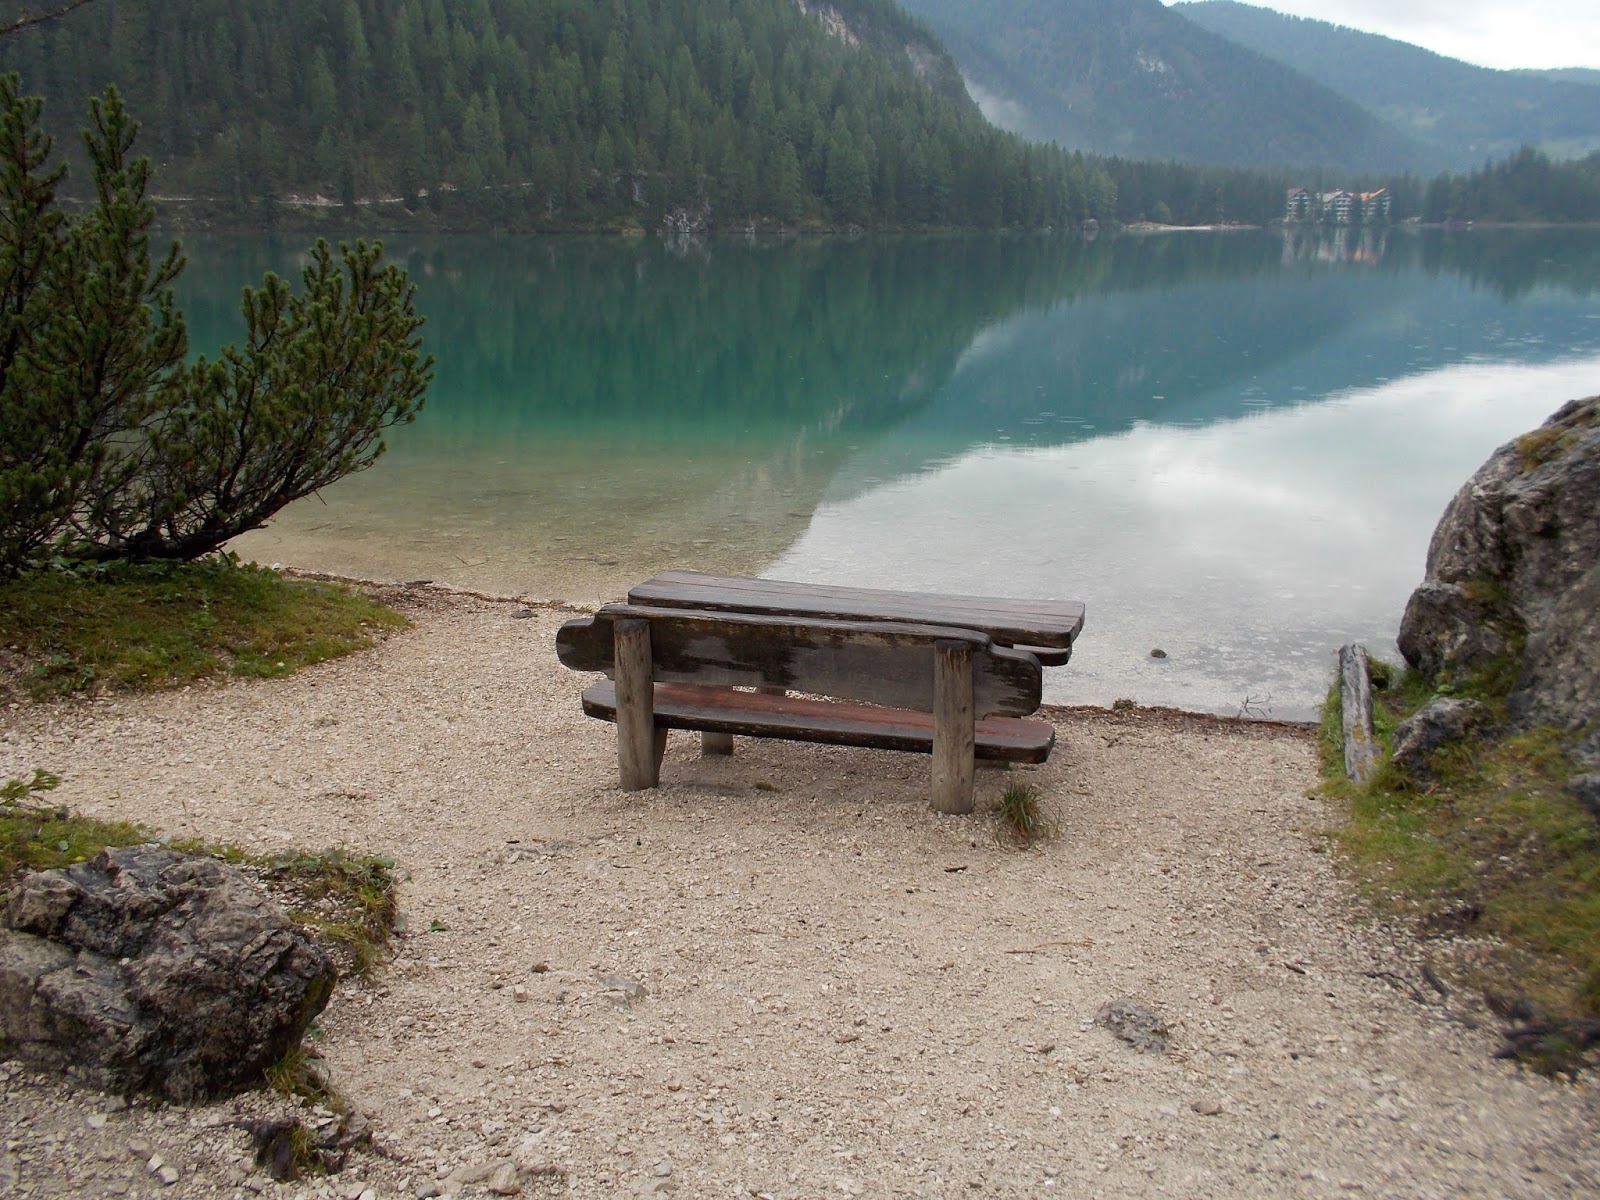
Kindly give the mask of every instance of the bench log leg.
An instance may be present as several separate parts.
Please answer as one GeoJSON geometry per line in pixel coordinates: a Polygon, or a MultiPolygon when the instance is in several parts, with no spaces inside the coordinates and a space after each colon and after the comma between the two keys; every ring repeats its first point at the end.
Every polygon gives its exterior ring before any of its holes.
{"type": "Polygon", "coordinates": [[[974,697],[970,643],[941,639],[935,646],[933,759],[932,766],[932,807],[941,813],[964,814],[972,812],[975,758],[975,730],[974,697]]]}
{"type": "Polygon", "coordinates": [[[704,732],[701,736],[701,750],[702,756],[727,756],[733,754],[733,735],[724,733],[704,732]]]}
{"type": "MultiPolygon", "coordinates": [[[[723,733],[705,732],[701,734],[702,757],[732,755],[734,747],[733,735],[723,733]]],[[[769,685],[761,685],[756,689],[760,694],[778,696],[786,695],[786,688],[769,685]]]]}
{"type": "Polygon", "coordinates": [[[640,790],[657,786],[667,730],[655,728],[651,639],[649,622],[638,619],[616,621],[614,628],[614,652],[617,705],[618,759],[621,787],[625,790],[640,790]]]}

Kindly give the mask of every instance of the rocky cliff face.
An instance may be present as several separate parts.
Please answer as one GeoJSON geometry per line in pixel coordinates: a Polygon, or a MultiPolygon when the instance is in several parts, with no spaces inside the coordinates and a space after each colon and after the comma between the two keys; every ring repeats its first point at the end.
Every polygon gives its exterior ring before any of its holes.
{"type": "Polygon", "coordinates": [[[1457,683],[1476,677],[1496,680],[1508,690],[1511,716],[1520,725],[1548,724],[1577,733],[1579,760],[1600,767],[1600,400],[1599,396],[1567,404],[1538,429],[1501,447],[1453,498],[1434,534],[1428,554],[1426,579],[1409,600],[1398,642],[1408,663],[1431,681],[1457,683]]]}
{"type": "Polygon", "coordinates": [[[864,46],[880,56],[898,64],[936,93],[967,107],[975,107],[955,60],[940,40],[925,27],[913,20],[896,5],[878,0],[795,0],[801,11],[814,17],[829,33],[850,45],[864,46]]]}

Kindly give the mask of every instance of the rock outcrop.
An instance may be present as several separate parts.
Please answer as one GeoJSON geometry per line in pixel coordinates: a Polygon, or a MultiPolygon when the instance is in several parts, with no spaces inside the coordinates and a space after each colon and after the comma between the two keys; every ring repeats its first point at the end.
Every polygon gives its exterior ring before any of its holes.
{"type": "Polygon", "coordinates": [[[1459,741],[1489,725],[1490,714],[1487,707],[1479,701],[1440,697],[1431,701],[1395,728],[1392,740],[1391,761],[1412,779],[1424,783],[1432,781],[1431,755],[1442,746],[1459,741]]]}
{"type": "Polygon", "coordinates": [[[1568,403],[1540,428],[1501,447],[1452,499],[1430,543],[1425,581],[1411,596],[1400,628],[1399,646],[1408,663],[1430,681],[1457,683],[1487,673],[1508,685],[1510,714],[1519,726],[1547,724],[1576,733],[1578,761],[1600,766],[1600,396],[1568,403]]]}
{"type": "Polygon", "coordinates": [[[151,1092],[176,1102],[194,1102],[255,1086],[267,1068],[294,1046],[330,996],[336,973],[329,958],[288,923],[279,909],[243,874],[212,859],[145,846],[104,851],[91,862],[30,876],[17,888],[0,929],[0,1056],[18,1058],[34,1068],[66,1070],[94,1086],[118,1093],[151,1092]]]}

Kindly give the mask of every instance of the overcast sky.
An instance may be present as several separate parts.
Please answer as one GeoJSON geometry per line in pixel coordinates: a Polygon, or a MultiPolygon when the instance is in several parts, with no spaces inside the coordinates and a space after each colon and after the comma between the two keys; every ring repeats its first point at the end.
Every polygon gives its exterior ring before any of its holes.
{"type": "Polygon", "coordinates": [[[1459,59],[1497,68],[1582,66],[1600,69],[1600,0],[1400,0],[1244,0],[1281,12],[1322,20],[1396,38],[1459,59]]]}

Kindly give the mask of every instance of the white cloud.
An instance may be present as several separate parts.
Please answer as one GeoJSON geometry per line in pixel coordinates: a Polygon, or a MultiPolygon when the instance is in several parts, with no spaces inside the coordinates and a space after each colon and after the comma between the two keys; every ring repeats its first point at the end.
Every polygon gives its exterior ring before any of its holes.
{"type": "Polygon", "coordinates": [[[1583,66],[1600,69],[1600,7],[1591,0],[1532,0],[1514,5],[1502,0],[1409,0],[1401,6],[1390,0],[1277,0],[1262,6],[1297,16],[1309,17],[1389,36],[1467,61],[1498,68],[1583,66]]]}

